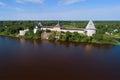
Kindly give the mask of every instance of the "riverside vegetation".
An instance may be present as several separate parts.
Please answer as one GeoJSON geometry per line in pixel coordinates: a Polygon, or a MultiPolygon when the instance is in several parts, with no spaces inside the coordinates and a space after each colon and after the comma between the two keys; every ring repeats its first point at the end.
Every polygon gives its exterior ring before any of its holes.
{"type": "MultiPolygon", "coordinates": [[[[96,21],[94,22],[97,29],[97,33],[95,34],[91,37],[85,36],[87,35],[80,34],[76,32],[72,33],[68,32],[64,33],[65,32],[56,32],[54,31],[50,32],[50,35],[48,39],[52,41],[62,41],[79,42],[95,43],[104,44],[109,44],[120,45],[120,21],[96,21]],[[58,36],[60,37],[57,37],[58,36]]],[[[35,35],[33,32],[33,28],[37,25],[39,21],[0,21],[0,35],[3,36],[17,37],[21,38],[30,39],[35,39],[40,40],[41,38],[41,34],[45,31],[38,31],[35,35]],[[18,36],[19,32],[19,30],[23,30],[28,28],[29,29],[31,30],[29,32],[24,35],[26,36],[18,36]]],[[[87,21],[61,21],[61,25],[64,27],[69,28],[83,28],[87,25],[87,21]]],[[[56,21],[41,21],[44,26],[51,26],[51,25],[53,26],[58,22],[56,21]]]]}

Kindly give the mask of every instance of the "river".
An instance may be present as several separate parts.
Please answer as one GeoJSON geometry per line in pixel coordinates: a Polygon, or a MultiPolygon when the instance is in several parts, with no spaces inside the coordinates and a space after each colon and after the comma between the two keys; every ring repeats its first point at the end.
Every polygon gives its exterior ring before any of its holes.
{"type": "Polygon", "coordinates": [[[4,37],[0,37],[0,80],[120,80],[120,46],[106,45],[95,44],[79,43],[59,42],[50,42],[45,40],[43,41],[28,40],[12,38],[4,37]]]}

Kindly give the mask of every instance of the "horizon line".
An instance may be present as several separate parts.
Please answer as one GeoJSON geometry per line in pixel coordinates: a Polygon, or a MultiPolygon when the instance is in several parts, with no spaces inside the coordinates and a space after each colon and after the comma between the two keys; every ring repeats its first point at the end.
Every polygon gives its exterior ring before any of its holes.
{"type": "Polygon", "coordinates": [[[1,21],[87,21],[91,20],[96,21],[120,21],[120,20],[116,19],[112,19],[114,20],[110,19],[102,20],[103,19],[99,20],[101,19],[95,19],[97,20],[93,19],[87,19],[75,20],[51,20],[53,19],[49,20],[51,19],[39,20],[35,19],[37,20],[24,19],[26,20],[19,19],[21,20],[14,20],[10,19],[12,20],[0,20],[1,21]]]}

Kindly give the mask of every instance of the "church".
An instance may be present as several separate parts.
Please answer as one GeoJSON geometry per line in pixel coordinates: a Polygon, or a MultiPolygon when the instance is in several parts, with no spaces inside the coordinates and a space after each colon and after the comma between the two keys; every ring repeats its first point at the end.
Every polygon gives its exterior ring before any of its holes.
{"type": "Polygon", "coordinates": [[[96,34],[96,28],[92,20],[90,20],[87,25],[85,29],[80,29],[76,28],[78,29],[74,28],[65,28],[60,25],[59,20],[58,23],[54,26],[43,26],[41,23],[37,24],[41,27],[39,28],[37,25],[34,29],[33,32],[35,33],[39,30],[48,30],[52,31],[65,32],[69,32],[67,31],[72,32],[76,32],[81,33],[88,36],[93,36],[91,35],[96,34]]]}

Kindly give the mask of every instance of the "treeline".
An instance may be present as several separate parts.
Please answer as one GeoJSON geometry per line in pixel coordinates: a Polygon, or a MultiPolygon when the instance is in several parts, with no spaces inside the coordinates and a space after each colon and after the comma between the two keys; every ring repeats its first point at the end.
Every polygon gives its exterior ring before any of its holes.
{"type": "Polygon", "coordinates": [[[39,23],[32,21],[0,21],[0,35],[5,36],[15,37],[19,37],[19,31],[22,30],[27,29],[31,30],[24,35],[26,36],[20,36],[21,38],[30,39],[40,39],[40,36],[42,31],[38,31],[35,35],[33,32],[33,28],[39,23]]]}
{"type": "MultiPolygon", "coordinates": [[[[31,30],[36,24],[37,26],[38,22],[40,22],[44,25],[42,26],[55,26],[56,25],[58,21],[0,21],[0,27],[6,27],[4,26],[11,27],[22,27],[27,28],[28,26],[31,30]]],[[[116,28],[120,29],[120,21],[94,21],[94,23],[96,27],[97,29],[98,27],[98,29],[107,27],[111,29],[107,30],[109,31],[114,28],[116,28]]],[[[89,21],[60,21],[60,23],[63,27],[67,27],[70,28],[68,27],[77,28],[85,28],[88,22],[89,21]]]]}
{"type": "Polygon", "coordinates": [[[118,31],[120,35],[120,21],[96,21],[94,22],[97,29],[97,33],[102,34],[104,34],[105,32],[112,33],[116,28],[118,30],[117,33],[118,31]]]}
{"type": "Polygon", "coordinates": [[[34,31],[31,31],[27,32],[24,36],[20,36],[20,38],[29,39],[40,40],[41,38],[41,33],[42,35],[43,31],[37,31],[35,35],[33,32],[34,31]]]}
{"type": "Polygon", "coordinates": [[[31,31],[35,26],[35,25],[39,24],[35,21],[0,21],[0,27],[10,27],[14,28],[17,27],[21,27],[23,29],[29,28],[31,31]]]}
{"type": "MultiPolygon", "coordinates": [[[[55,26],[56,25],[58,21],[0,21],[0,28],[3,28],[1,31],[6,30],[4,28],[7,27],[8,27],[14,30],[13,28],[18,29],[17,31],[17,33],[19,29],[25,29],[30,28],[28,29],[33,30],[33,29],[37,24],[38,26],[38,22],[40,22],[44,25],[42,26],[55,26]]],[[[105,32],[112,33],[113,31],[113,30],[117,29],[119,34],[120,34],[120,21],[94,21],[94,23],[97,29],[97,33],[100,34],[104,34],[105,32]]],[[[88,22],[89,21],[60,21],[60,23],[63,27],[72,28],[85,28],[88,22]]]]}
{"type": "Polygon", "coordinates": [[[71,32],[53,32],[55,31],[51,32],[51,35],[49,36],[49,40],[54,41],[64,41],[77,42],[82,42],[93,43],[106,44],[117,44],[117,42],[115,38],[111,36],[109,36],[105,34],[104,35],[100,34],[94,34],[93,36],[89,37],[83,34],[81,34],[77,32],[69,33],[71,32]]]}

